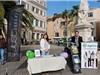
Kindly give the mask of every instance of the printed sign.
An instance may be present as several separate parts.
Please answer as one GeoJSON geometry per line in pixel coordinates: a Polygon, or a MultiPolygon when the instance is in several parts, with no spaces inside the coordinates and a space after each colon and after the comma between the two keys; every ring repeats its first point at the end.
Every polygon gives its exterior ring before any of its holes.
{"type": "Polygon", "coordinates": [[[9,16],[8,29],[8,34],[7,32],[8,37],[7,38],[8,42],[7,40],[8,44],[8,51],[13,52],[11,53],[12,55],[10,56],[17,60],[21,59],[20,58],[20,30],[21,26],[20,28],[21,24],[20,25],[21,21],[21,12],[22,12],[21,8],[16,6],[16,8],[12,9],[9,16]]]}
{"type": "Polygon", "coordinates": [[[97,42],[84,42],[82,43],[81,54],[81,68],[90,68],[97,69],[97,46],[98,48],[97,44],[98,46],[97,42]]]}
{"type": "Polygon", "coordinates": [[[41,56],[40,51],[41,50],[37,49],[33,51],[35,51],[35,57],[37,57],[41,56]]]}

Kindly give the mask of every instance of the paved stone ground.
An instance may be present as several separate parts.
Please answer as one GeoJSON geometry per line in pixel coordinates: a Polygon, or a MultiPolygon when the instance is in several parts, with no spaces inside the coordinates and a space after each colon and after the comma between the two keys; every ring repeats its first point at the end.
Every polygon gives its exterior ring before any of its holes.
{"type": "MultiPolygon", "coordinates": [[[[32,46],[29,45],[27,46],[22,46],[21,50],[22,56],[20,61],[14,62],[10,62],[4,65],[0,65],[0,75],[6,75],[6,69],[8,74],[9,75],[29,75],[27,69],[27,63],[25,55],[25,53],[27,50],[35,48],[35,49],[40,47],[38,46],[30,45],[32,46]]],[[[65,70],[62,70],[54,72],[48,72],[37,74],[35,75],[74,75],[70,70],[70,69],[67,65],[65,70]]],[[[99,61],[98,69],[95,70],[91,69],[82,69],[82,73],[76,75],[100,75],[100,63],[99,61]]],[[[52,45],[51,49],[52,48],[50,51],[50,54],[59,54],[63,49],[63,47],[57,46],[52,45]]]]}

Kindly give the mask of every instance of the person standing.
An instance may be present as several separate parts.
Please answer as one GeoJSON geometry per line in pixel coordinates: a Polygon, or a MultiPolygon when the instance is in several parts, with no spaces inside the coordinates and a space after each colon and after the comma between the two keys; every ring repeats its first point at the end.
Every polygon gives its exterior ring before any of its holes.
{"type": "Polygon", "coordinates": [[[84,56],[84,67],[86,67],[87,69],[88,65],[88,61],[87,63],[88,57],[87,51],[85,51],[83,58],[84,56]]]}
{"type": "Polygon", "coordinates": [[[0,63],[3,63],[4,61],[4,52],[6,44],[5,40],[1,34],[0,36],[0,63]]]}
{"type": "Polygon", "coordinates": [[[83,40],[81,36],[80,36],[78,31],[75,31],[75,36],[72,36],[71,38],[71,42],[75,43],[78,49],[80,60],[81,58],[81,42],[83,42],[83,40]]]}
{"type": "Polygon", "coordinates": [[[43,37],[40,41],[41,52],[42,56],[47,55],[49,54],[50,44],[49,43],[49,39],[47,34],[46,32],[43,36],[43,37]]]}

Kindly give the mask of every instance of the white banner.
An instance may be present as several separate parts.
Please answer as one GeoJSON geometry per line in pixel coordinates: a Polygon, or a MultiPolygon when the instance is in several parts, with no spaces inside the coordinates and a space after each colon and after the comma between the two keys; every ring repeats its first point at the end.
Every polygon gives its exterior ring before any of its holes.
{"type": "Polygon", "coordinates": [[[98,45],[97,42],[82,42],[81,53],[81,68],[90,68],[97,69],[97,49],[98,45]]]}

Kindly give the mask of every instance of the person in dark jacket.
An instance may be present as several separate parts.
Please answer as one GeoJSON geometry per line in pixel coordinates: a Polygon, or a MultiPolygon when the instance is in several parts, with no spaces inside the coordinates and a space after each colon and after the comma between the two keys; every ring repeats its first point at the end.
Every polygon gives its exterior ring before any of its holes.
{"type": "Polygon", "coordinates": [[[79,57],[81,58],[81,42],[83,42],[83,40],[81,36],[80,36],[78,31],[76,31],[75,34],[76,35],[71,37],[71,42],[75,43],[78,49],[79,53],[79,57]]]}
{"type": "Polygon", "coordinates": [[[4,51],[6,43],[5,40],[1,34],[0,36],[0,63],[3,63],[4,59],[4,51]]]}

